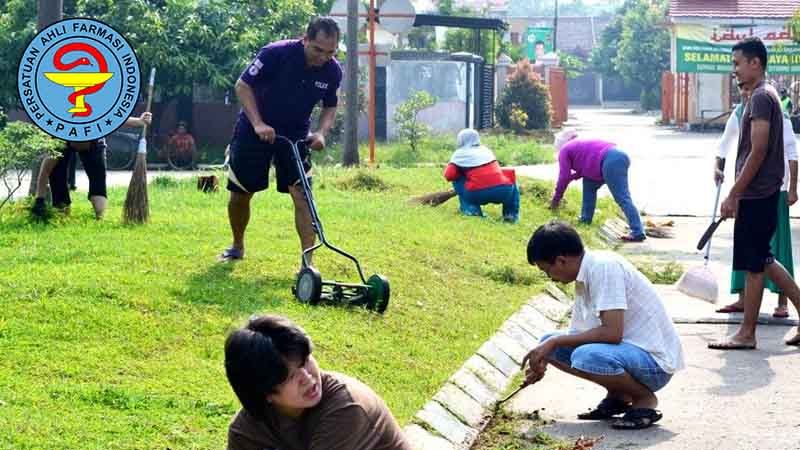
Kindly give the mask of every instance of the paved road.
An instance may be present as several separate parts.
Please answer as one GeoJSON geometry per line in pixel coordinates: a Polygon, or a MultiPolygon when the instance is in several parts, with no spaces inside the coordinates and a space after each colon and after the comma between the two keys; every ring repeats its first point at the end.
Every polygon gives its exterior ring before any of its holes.
{"type": "MultiPolygon", "coordinates": [[[[125,171],[108,171],[107,176],[107,184],[108,188],[120,186],[129,186],[132,171],[127,170],[125,171]]],[[[148,170],[149,181],[158,176],[167,176],[177,178],[185,178],[195,176],[199,172],[187,171],[170,171],[172,170],[158,171],[148,170]]],[[[78,192],[88,192],[89,185],[88,178],[83,170],[76,171],[76,184],[78,192]]],[[[21,188],[15,193],[14,198],[18,198],[23,197],[27,194],[30,181],[30,175],[26,175],[21,188]]],[[[0,198],[5,198],[7,191],[1,182],[0,185],[0,198]]]]}
{"type": "MultiPolygon", "coordinates": [[[[767,293],[762,308],[762,319],[774,323],[758,327],[759,349],[754,351],[721,352],[707,349],[707,342],[734,332],[741,315],[716,314],[714,305],[685,296],[672,286],[658,286],[659,290],[680,334],[688,368],[676,374],[668,386],[658,394],[664,418],[655,428],[641,431],[615,431],[602,422],[580,422],[574,416],[599,402],[604,394],[603,389],[550,368],[543,382],[523,391],[509,406],[514,411],[527,414],[537,411],[543,416],[554,421],[542,430],[573,441],[581,436],[606,436],[596,449],[710,450],[800,450],[800,418],[797,414],[800,395],[797,373],[800,349],[784,345],[784,339],[794,335],[797,316],[793,308],[791,320],[776,323],[770,319],[776,295],[767,293]],[[707,323],[729,321],[734,323],[707,323]]],[[[714,143],[719,133],[689,133],[653,126],[653,117],[635,116],[624,111],[574,110],[575,122],[582,133],[615,140],[632,158],[631,185],[635,202],[650,214],[709,215],[714,195],[711,173],[714,143]]],[[[709,222],[708,218],[677,217],[674,239],[650,239],[640,244],[626,244],[619,250],[632,258],[681,262],[687,267],[702,265],[702,254],[695,250],[697,240],[709,222]]],[[[720,227],[712,241],[711,267],[721,291],[721,303],[733,300],[728,292],[732,254],[732,223],[726,222],[720,227]]],[[[558,170],[554,167],[522,168],[521,173],[554,179],[558,170]]],[[[792,220],[795,237],[800,229],[800,221],[792,220]]],[[[795,239],[795,256],[797,262],[800,239],[795,239]]]]}
{"type": "Polygon", "coordinates": [[[596,446],[596,450],[640,449],[665,450],[800,450],[800,418],[797,414],[800,391],[797,381],[797,364],[800,359],[800,349],[784,346],[782,338],[794,332],[788,327],[765,327],[761,334],[760,349],[755,351],[723,352],[707,350],[706,343],[729,331],[729,325],[678,325],[686,357],[687,369],[678,373],[664,389],[658,393],[663,418],[654,428],[637,431],[620,431],[611,429],[605,422],[577,421],[576,415],[595,405],[605,394],[603,389],[586,381],[563,374],[551,367],[541,382],[522,391],[509,406],[515,412],[527,414],[537,411],[545,418],[555,421],[541,430],[573,442],[580,436],[592,437],[605,436],[604,440],[596,446]]]}
{"type": "MultiPolygon", "coordinates": [[[[624,109],[571,109],[568,126],[577,129],[582,136],[602,138],[614,142],[631,157],[630,182],[631,190],[635,205],[650,214],[661,215],[689,215],[710,216],[713,207],[715,188],[712,178],[713,159],[716,153],[716,143],[722,132],[697,133],[681,131],[670,127],[655,126],[656,117],[651,115],[638,115],[624,109]]],[[[520,174],[556,180],[558,172],[557,165],[529,166],[518,169],[520,174]]],[[[723,186],[723,197],[732,184],[734,164],[727,164],[726,181],[723,186]]],[[[800,216],[800,207],[796,204],[791,210],[792,216],[800,216]]],[[[580,188],[580,180],[569,185],[571,189],[580,188]]],[[[600,193],[608,195],[608,190],[604,186],[600,193]]]]}

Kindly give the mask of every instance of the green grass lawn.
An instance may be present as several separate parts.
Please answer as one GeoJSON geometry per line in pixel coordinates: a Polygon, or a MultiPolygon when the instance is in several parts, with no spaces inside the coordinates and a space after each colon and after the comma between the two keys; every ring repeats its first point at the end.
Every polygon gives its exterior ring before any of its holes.
{"type": "MultiPolygon", "coordinates": [[[[21,204],[0,211],[0,299],[0,449],[223,449],[227,424],[239,405],[224,376],[222,351],[225,334],[255,313],[284,314],[304,327],[315,343],[315,354],[324,369],[342,371],[361,379],[382,395],[400,422],[405,424],[455,370],[524,302],[542,288],[545,276],[526,264],[525,246],[534,228],[553,216],[546,207],[553,183],[523,182],[521,223],[512,226],[499,221],[500,206],[486,208],[489,219],[460,217],[456,198],[437,208],[409,206],[408,197],[449,188],[441,177],[441,168],[403,169],[382,168],[372,173],[384,181],[386,190],[359,190],[359,183],[345,183],[357,173],[343,169],[316,169],[316,196],[328,238],[359,258],[367,273],[379,272],[391,279],[392,299],[385,316],[333,306],[312,307],[296,302],[290,291],[300,259],[290,199],[273,191],[256,196],[247,239],[247,259],[227,266],[215,262],[216,255],[231,242],[226,213],[227,193],[200,194],[189,181],[178,184],[157,181],[150,189],[151,224],[132,228],[119,223],[125,190],[112,190],[106,220],[96,222],[84,194],[76,194],[71,217],[55,216],[49,224],[31,223],[21,204]]],[[[355,280],[349,262],[323,251],[314,261],[326,279],[355,280]]],[[[571,190],[559,215],[569,221],[576,219],[580,193],[571,190]]],[[[602,223],[610,204],[603,199],[595,223],[602,223]]],[[[590,227],[581,226],[580,230],[590,242],[597,242],[590,227]]]]}

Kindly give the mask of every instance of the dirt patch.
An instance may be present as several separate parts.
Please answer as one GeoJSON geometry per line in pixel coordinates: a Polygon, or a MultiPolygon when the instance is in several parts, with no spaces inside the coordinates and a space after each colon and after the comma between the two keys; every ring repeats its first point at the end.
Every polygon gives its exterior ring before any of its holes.
{"type": "Polygon", "coordinates": [[[516,414],[503,410],[494,416],[471,448],[471,450],[591,450],[603,437],[582,437],[574,442],[570,442],[555,438],[544,432],[540,431],[541,426],[546,425],[547,421],[543,419],[535,412],[529,415],[521,414],[516,414]]]}

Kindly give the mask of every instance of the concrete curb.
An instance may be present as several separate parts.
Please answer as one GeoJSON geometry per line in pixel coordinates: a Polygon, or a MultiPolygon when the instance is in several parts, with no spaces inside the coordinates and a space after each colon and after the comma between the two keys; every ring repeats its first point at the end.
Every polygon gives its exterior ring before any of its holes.
{"type": "Polygon", "coordinates": [[[495,405],[510,386],[513,378],[521,369],[520,364],[525,354],[537,344],[540,337],[546,333],[555,330],[571,309],[571,302],[568,296],[552,283],[546,287],[545,291],[527,302],[523,307],[504,322],[496,333],[480,347],[415,416],[412,423],[403,429],[414,450],[466,450],[470,448],[493,414],[495,405]]]}
{"type": "MultiPolygon", "coordinates": [[[[718,318],[714,317],[703,317],[697,318],[676,316],[672,318],[673,323],[678,324],[741,324],[743,320],[742,314],[738,314],[739,317],[718,318]]],[[[778,318],[766,317],[763,313],[759,318],[757,322],[759,325],[782,326],[796,326],[800,325],[800,320],[794,319],[778,318]]]]}

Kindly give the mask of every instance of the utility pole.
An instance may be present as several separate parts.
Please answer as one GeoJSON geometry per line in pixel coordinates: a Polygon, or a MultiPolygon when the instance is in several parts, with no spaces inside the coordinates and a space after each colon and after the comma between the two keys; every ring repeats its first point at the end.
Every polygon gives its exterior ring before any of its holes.
{"type": "MultiPolygon", "coordinates": [[[[63,18],[63,0],[38,0],[37,23],[37,32],[56,22],[63,18]]],[[[37,181],[41,165],[41,160],[33,165],[32,170],[31,182],[29,186],[29,195],[35,195],[36,193],[37,181]]]]}
{"type": "Polygon", "coordinates": [[[555,12],[554,16],[553,37],[553,52],[557,52],[557,40],[558,18],[558,0],[555,0],[555,12]]]}
{"type": "Polygon", "coordinates": [[[358,143],[358,89],[359,80],[358,59],[358,0],[347,0],[347,17],[346,44],[347,48],[346,61],[346,101],[343,162],[343,166],[353,166],[359,164],[358,143]]]}

